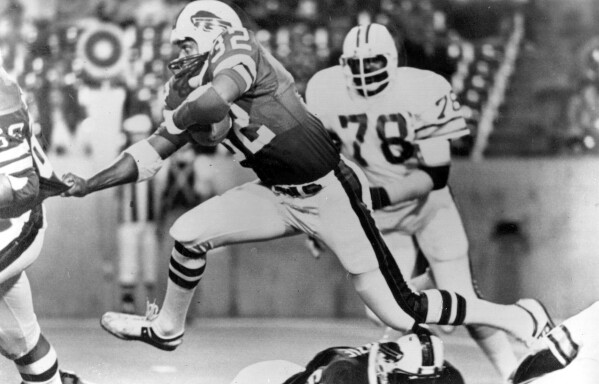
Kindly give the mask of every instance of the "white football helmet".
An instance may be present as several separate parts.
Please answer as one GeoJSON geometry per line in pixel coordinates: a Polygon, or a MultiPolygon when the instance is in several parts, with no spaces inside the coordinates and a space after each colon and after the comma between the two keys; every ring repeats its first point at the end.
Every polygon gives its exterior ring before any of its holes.
{"type": "Polygon", "coordinates": [[[367,97],[375,95],[382,91],[392,80],[395,74],[395,69],[398,64],[398,51],[394,40],[387,28],[381,24],[374,23],[352,27],[346,36],[343,45],[343,51],[340,62],[348,81],[348,86],[354,89],[362,96],[367,97]]]}
{"type": "Polygon", "coordinates": [[[232,28],[242,28],[242,23],[239,17],[233,9],[228,5],[220,1],[212,0],[197,0],[189,3],[183,8],[177,17],[171,33],[170,40],[171,44],[176,44],[190,38],[196,43],[198,48],[198,54],[174,60],[168,67],[175,70],[179,67],[185,67],[187,62],[196,59],[209,53],[212,49],[216,38],[226,30],[232,28]]]}
{"type": "Polygon", "coordinates": [[[418,334],[412,333],[402,336],[395,342],[376,343],[369,352],[368,371],[369,384],[389,384],[394,383],[393,374],[399,374],[423,377],[436,377],[442,372],[444,364],[444,349],[442,340],[438,337],[428,332],[419,332],[418,334]]]}

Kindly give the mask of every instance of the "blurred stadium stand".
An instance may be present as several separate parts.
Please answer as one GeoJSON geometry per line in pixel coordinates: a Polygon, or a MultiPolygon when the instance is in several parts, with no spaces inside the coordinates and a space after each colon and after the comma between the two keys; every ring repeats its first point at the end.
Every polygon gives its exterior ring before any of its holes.
{"type": "MultiPolygon", "coordinates": [[[[491,133],[505,102],[524,36],[526,3],[515,1],[486,1],[406,0],[355,1],[345,0],[297,0],[291,1],[271,0],[253,1],[240,0],[232,2],[243,14],[265,47],[278,57],[295,78],[301,94],[308,80],[317,70],[337,63],[345,33],[358,21],[371,20],[385,24],[396,34],[404,64],[437,72],[447,78],[453,85],[472,129],[474,136],[453,142],[454,153],[459,156],[482,156],[490,137],[499,143],[491,133]]],[[[169,41],[170,21],[184,2],[170,1],[92,1],[84,12],[79,2],[57,2],[56,21],[46,17],[28,18],[23,5],[35,0],[11,0],[0,16],[0,48],[4,56],[4,64],[19,80],[32,99],[45,142],[50,145],[54,123],[52,108],[61,108],[63,119],[70,132],[74,133],[86,113],[77,100],[80,87],[123,86],[142,103],[150,104],[159,99],[163,83],[168,76],[166,65],[174,55],[169,41]],[[90,46],[110,24],[122,32],[114,34],[112,47],[96,46],[86,50],[84,39],[90,46]],[[107,76],[112,55],[125,56],[123,70],[118,74],[107,76]],[[95,49],[100,56],[97,63],[91,63],[88,56],[95,49]],[[57,97],[49,97],[55,89],[57,97]]],[[[504,121],[510,122],[517,117],[509,115],[504,121]]]]}

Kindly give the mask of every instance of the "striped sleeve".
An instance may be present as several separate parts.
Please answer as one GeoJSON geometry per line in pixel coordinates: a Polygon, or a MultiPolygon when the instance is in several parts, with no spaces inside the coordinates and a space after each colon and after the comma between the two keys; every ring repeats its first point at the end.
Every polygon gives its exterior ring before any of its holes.
{"type": "Polygon", "coordinates": [[[8,176],[12,188],[13,198],[13,205],[16,207],[27,204],[36,198],[39,191],[39,180],[37,171],[34,165],[29,138],[28,137],[29,133],[28,117],[24,109],[20,110],[0,116],[0,123],[3,128],[0,134],[0,173],[8,176]]]}
{"type": "Polygon", "coordinates": [[[429,79],[428,84],[425,84],[426,89],[421,93],[418,112],[415,116],[415,140],[420,140],[434,138],[440,138],[453,139],[468,135],[470,132],[461,111],[461,106],[452,90],[450,84],[440,76],[436,76],[429,79]]]}
{"type": "Polygon", "coordinates": [[[256,81],[257,73],[257,68],[256,59],[259,55],[260,47],[253,34],[245,29],[236,29],[219,36],[216,41],[215,46],[210,58],[212,78],[219,74],[227,75],[235,82],[241,93],[247,92],[256,81]]]}

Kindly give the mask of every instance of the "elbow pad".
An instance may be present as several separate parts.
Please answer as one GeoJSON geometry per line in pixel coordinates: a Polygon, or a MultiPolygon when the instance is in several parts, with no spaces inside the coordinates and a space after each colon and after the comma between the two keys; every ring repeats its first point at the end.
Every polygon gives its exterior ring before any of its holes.
{"type": "Polygon", "coordinates": [[[147,140],[142,140],[127,148],[124,152],[132,156],[137,166],[138,174],[137,183],[148,179],[154,176],[159,171],[163,164],[163,160],[158,153],[147,140]]]}
{"type": "Polygon", "coordinates": [[[188,101],[181,105],[175,112],[173,116],[173,123],[180,129],[186,129],[194,125],[205,125],[221,121],[227,114],[230,108],[229,104],[220,96],[213,87],[210,87],[195,100],[188,101]]]}
{"type": "Polygon", "coordinates": [[[444,188],[447,184],[449,176],[450,165],[444,165],[442,166],[430,167],[422,166],[419,168],[430,176],[433,182],[433,190],[438,190],[444,188]]]}

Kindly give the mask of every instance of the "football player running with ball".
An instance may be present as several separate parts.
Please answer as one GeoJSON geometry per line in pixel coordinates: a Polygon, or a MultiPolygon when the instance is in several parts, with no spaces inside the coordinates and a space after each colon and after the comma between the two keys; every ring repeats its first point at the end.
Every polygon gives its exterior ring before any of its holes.
{"type": "MultiPolygon", "coordinates": [[[[450,166],[450,140],[469,133],[450,85],[444,78],[432,72],[409,67],[398,67],[398,51],[393,38],[385,26],[377,23],[353,27],[345,37],[340,65],[325,69],[315,74],[308,83],[306,97],[308,106],[337,140],[344,155],[359,165],[369,179],[374,219],[402,272],[407,275],[414,269],[417,254],[411,236],[415,238],[418,246],[428,261],[434,283],[437,288],[456,292],[467,300],[478,298],[472,278],[468,253],[468,240],[459,214],[447,184],[450,166]]],[[[517,364],[517,360],[505,333],[495,328],[477,325],[467,325],[468,332],[484,351],[502,377],[506,379],[517,364]]],[[[400,318],[395,318],[394,328],[411,329],[411,322],[400,324],[400,318]]],[[[530,300],[521,300],[518,305],[529,306],[539,305],[530,300]]],[[[504,310],[499,307],[488,310],[504,310]]]]}
{"type": "Polygon", "coordinates": [[[49,162],[32,133],[29,113],[19,86],[8,75],[0,63],[0,354],[14,362],[24,384],[80,384],[84,383],[76,375],[59,370],[59,366],[56,351],[42,333],[33,307],[31,287],[25,270],[37,259],[41,251],[47,225],[43,200],[48,197],[59,194],[68,188],[55,175],[49,162]]]}
{"type": "Polygon", "coordinates": [[[152,136],[128,148],[109,166],[87,180],[72,174],[63,175],[63,180],[72,187],[64,195],[79,196],[125,183],[144,180],[154,175],[164,160],[188,142],[216,145],[221,142],[240,157],[241,165],[252,168],[259,179],[234,188],[199,205],[181,216],[169,230],[175,242],[171,255],[166,295],[160,312],[156,306],[149,306],[145,317],[109,312],[101,320],[103,327],[117,337],[128,340],[140,340],[167,351],[177,348],[182,340],[187,310],[206,266],[206,255],[211,249],[231,244],[273,239],[304,233],[319,239],[333,250],[348,273],[361,297],[386,324],[395,327],[428,323],[458,325],[464,323],[483,323],[504,329],[523,342],[531,343],[547,331],[551,322],[545,311],[536,301],[530,300],[519,305],[499,305],[476,299],[467,299],[456,293],[434,289],[416,293],[409,288],[370,214],[370,195],[366,178],[356,166],[343,160],[319,119],[309,112],[297,92],[293,79],[283,66],[260,46],[254,34],[243,27],[237,13],[220,1],[206,0],[189,2],[177,17],[170,40],[180,48],[180,57],[169,66],[177,72],[168,83],[164,123],[152,136]]]}

